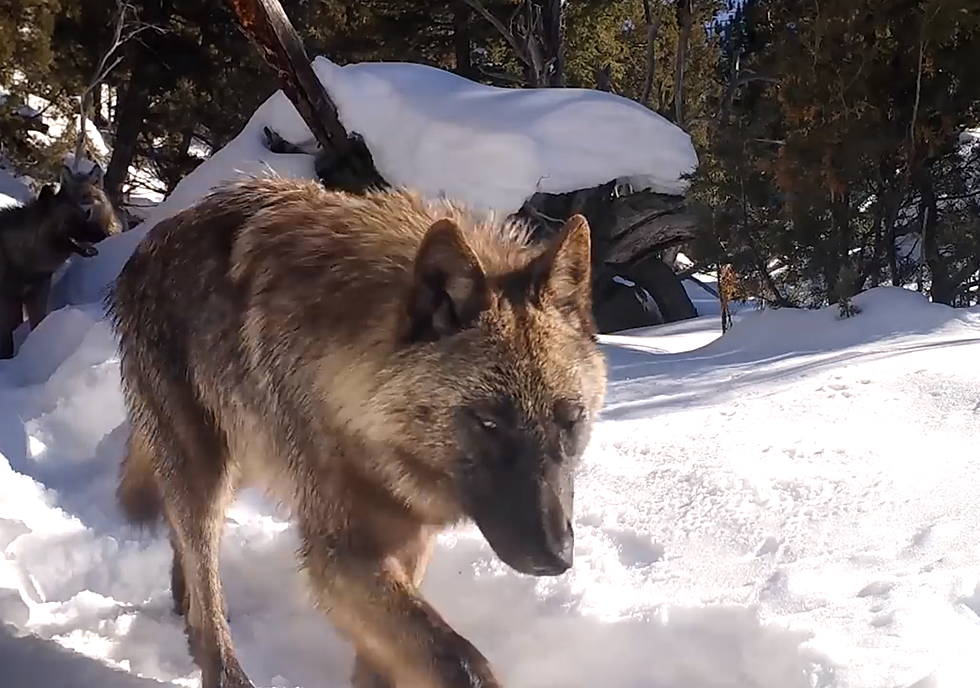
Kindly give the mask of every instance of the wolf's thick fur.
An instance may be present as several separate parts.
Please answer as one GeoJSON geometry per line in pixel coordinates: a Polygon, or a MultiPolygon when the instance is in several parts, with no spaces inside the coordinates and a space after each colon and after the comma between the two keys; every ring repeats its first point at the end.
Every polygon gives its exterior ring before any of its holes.
{"type": "Polygon", "coordinates": [[[11,358],[14,352],[13,333],[22,322],[25,309],[32,331],[47,314],[47,305],[53,275],[73,253],[90,257],[98,253],[94,244],[119,231],[120,225],[113,208],[101,187],[101,170],[96,166],[91,173],[73,174],[63,167],[60,190],[56,193],[50,185],[45,185],[36,199],[23,206],[14,206],[0,210],[0,359],[11,358]]]}
{"type": "Polygon", "coordinates": [[[203,673],[203,688],[250,686],[233,650],[217,568],[223,510],[241,485],[261,486],[289,507],[303,542],[300,554],[318,603],[357,650],[353,686],[499,687],[485,656],[452,629],[417,592],[436,532],[463,519],[474,519],[496,553],[516,570],[537,575],[558,575],[572,565],[572,476],[605,396],[606,372],[591,313],[589,229],[584,217],[572,217],[551,244],[533,245],[522,225],[482,223],[449,202],[431,203],[403,190],[355,196],[325,190],[313,181],[261,179],[233,183],[152,228],[124,267],[107,302],[120,345],[123,388],[132,428],[117,490],[121,506],[132,521],[146,523],[163,516],[169,524],[174,553],[172,590],[177,611],[186,615],[190,648],[203,673]]]}

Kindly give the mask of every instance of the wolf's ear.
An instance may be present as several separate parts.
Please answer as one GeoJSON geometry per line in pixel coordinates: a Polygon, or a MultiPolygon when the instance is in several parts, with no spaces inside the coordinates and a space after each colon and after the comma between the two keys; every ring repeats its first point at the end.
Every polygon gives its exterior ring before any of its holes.
{"type": "Polygon", "coordinates": [[[56,196],[53,186],[49,184],[45,184],[40,191],[37,198],[40,203],[45,206],[53,202],[56,196]]]}
{"type": "Polygon", "coordinates": [[[440,219],[427,230],[416,255],[413,280],[408,308],[407,336],[410,341],[433,341],[456,333],[470,325],[488,307],[489,295],[487,280],[479,260],[468,244],[459,226],[450,219],[440,219]]]}
{"type": "Polygon", "coordinates": [[[551,246],[532,263],[535,285],[542,298],[555,305],[566,314],[591,320],[592,295],[591,284],[591,231],[587,220],[582,214],[575,214],[568,219],[553,240],[551,246]]]}
{"type": "Polygon", "coordinates": [[[101,188],[103,184],[104,172],[101,167],[101,166],[95,163],[87,175],[87,180],[92,184],[101,188]]]}
{"type": "Polygon", "coordinates": [[[67,164],[63,164],[59,172],[59,184],[63,187],[70,184],[74,181],[74,177],[71,168],[67,164]]]}

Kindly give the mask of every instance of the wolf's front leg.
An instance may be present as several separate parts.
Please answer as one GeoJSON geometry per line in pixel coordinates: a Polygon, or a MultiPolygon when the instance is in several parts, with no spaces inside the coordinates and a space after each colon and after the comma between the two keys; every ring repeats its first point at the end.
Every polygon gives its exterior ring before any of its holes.
{"type": "Polygon", "coordinates": [[[328,539],[305,536],[303,551],[306,568],[310,576],[321,607],[325,609],[338,630],[349,638],[358,650],[358,669],[354,679],[384,685],[382,676],[370,676],[375,670],[398,688],[501,688],[487,660],[471,643],[454,631],[419,593],[413,581],[416,571],[406,569],[401,557],[394,555],[379,560],[371,559],[341,547],[333,547],[328,539]]]}
{"type": "Polygon", "coordinates": [[[21,300],[13,296],[0,293],[0,360],[13,358],[14,352],[14,332],[23,321],[23,308],[21,300]]]}
{"type": "Polygon", "coordinates": [[[24,305],[28,318],[31,331],[37,328],[41,321],[47,316],[48,310],[48,304],[51,288],[51,276],[39,283],[34,285],[25,299],[24,305]]]}
{"type": "MultiPolygon", "coordinates": [[[[423,530],[418,537],[403,548],[396,556],[397,561],[406,575],[410,577],[413,588],[417,590],[421,586],[430,557],[432,553],[435,540],[434,534],[423,530]]],[[[367,657],[359,652],[356,656],[351,681],[353,688],[395,688],[391,682],[367,657]]]]}

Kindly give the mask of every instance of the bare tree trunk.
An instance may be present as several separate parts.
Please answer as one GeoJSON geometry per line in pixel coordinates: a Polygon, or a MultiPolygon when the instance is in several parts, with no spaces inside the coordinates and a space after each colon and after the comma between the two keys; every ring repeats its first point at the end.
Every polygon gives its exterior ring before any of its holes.
{"type": "Polygon", "coordinates": [[[455,62],[455,72],[461,76],[474,80],[478,77],[474,72],[471,57],[471,45],[469,29],[469,22],[471,14],[471,10],[464,0],[456,0],[453,5],[454,42],[455,62]]]}
{"type": "Polygon", "coordinates": [[[72,169],[74,173],[79,171],[80,162],[83,158],[85,153],[85,144],[87,140],[87,129],[88,119],[92,104],[92,93],[91,89],[86,89],[81,96],[79,100],[79,120],[74,153],[74,158],[72,162],[72,169]]]}
{"type": "Polygon", "coordinates": [[[933,302],[952,305],[954,298],[954,286],[951,282],[948,266],[942,255],[939,229],[938,204],[933,181],[929,168],[922,164],[914,175],[914,183],[920,194],[920,207],[919,214],[922,231],[922,246],[924,263],[928,268],[931,280],[930,295],[933,302]]]}
{"type": "Polygon", "coordinates": [[[142,44],[136,44],[134,52],[134,67],[128,84],[118,106],[115,134],[112,153],[103,182],[105,190],[111,202],[118,207],[122,200],[122,188],[128,176],[130,166],[134,160],[138,141],[149,107],[153,76],[153,63],[142,44]]]}
{"type": "Polygon", "coordinates": [[[565,62],[563,40],[563,0],[545,0],[542,9],[542,39],[545,49],[545,60],[551,62],[551,67],[547,81],[548,87],[565,87],[565,62]]]}
{"type": "Polygon", "coordinates": [[[719,266],[718,271],[718,292],[720,304],[721,316],[721,327],[723,335],[731,328],[732,322],[730,308],[730,304],[732,289],[732,285],[734,281],[734,273],[731,265],[727,263],[719,266]]]}
{"type": "Polygon", "coordinates": [[[93,92],[92,105],[92,120],[95,125],[100,128],[104,128],[107,123],[106,119],[103,113],[104,109],[104,100],[105,90],[103,84],[99,82],[96,86],[93,92]]]}
{"type": "Polygon", "coordinates": [[[684,82],[688,47],[694,19],[693,6],[693,0],[676,0],[677,4],[678,23],[680,27],[678,38],[677,55],[675,69],[674,100],[674,114],[675,122],[678,126],[683,127],[684,82]]]}
{"type": "Polygon", "coordinates": [[[84,148],[87,137],[87,125],[91,112],[95,91],[112,71],[123,59],[123,55],[113,56],[133,38],[143,31],[151,28],[162,33],[161,28],[148,24],[139,23],[135,18],[135,7],[124,0],[117,0],[117,14],[112,36],[112,41],[103,54],[79,100],[79,130],[77,134],[74,160],[72,167],[73,172],[78,172],[80,160],[84,157],[84,148]]]}
{"type": "Polygon", "coordinates": [[[849,293],[854,286],[846,283],[845,275],[850,264],[850,249],[852,244],[851,227],[851,205],[849,193],[844,193],[834,199],[832,210],[833,221],[832,225],[836,235],[837,247],[831,246],[829,252],[829,278],[828,287],[830,295],[830,303],[835,303],[839,300],[853,295],[849,293]]]}
{"type": "Polygon", "coordinates": [[[653,90],[655,78],[655,44],[658,36],[660,25],[660,16],[652,17],[651,0],[643,0],[644,14],[647,33],[646,70],[645,80],[640,102],[644,105],[649,105],[649,101],[653,90]]]}

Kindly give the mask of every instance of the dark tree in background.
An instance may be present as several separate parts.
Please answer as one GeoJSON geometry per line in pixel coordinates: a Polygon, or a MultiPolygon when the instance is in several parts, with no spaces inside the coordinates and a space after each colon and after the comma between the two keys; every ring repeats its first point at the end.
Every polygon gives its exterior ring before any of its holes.
{"type": "Polygon", "coordinates": [[[846,300],[863,289],[880,284],[902,285],[918,279],[939,303],[977,303],[977,156],[959,145],[964,130],[977,126],[980,113],[980,84],[967,70],[980,59],[980,5],[970,0],[831,0],[815,6],[776,0],[746,0],[725,27],[719,77],[729,83],[696,189],[708,215],[698,254],[708,262],[730,262],[774,304],[814,306],[846,300]]]}

